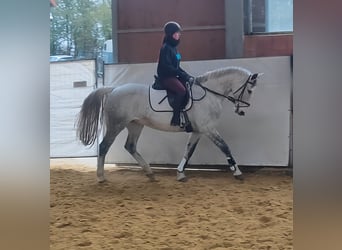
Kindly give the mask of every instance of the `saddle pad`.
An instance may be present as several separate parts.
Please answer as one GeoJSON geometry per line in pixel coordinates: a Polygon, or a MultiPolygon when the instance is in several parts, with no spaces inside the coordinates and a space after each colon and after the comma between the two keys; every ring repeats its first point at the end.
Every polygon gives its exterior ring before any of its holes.
{"type": "MultiPolygon", "coordinates": [[[[173,108],[170,105],[168,101],[167,95],[167,91],[165,90],[157,90],[153,89],[150,85],[149,90],[149,102],[151,107],[153,111],[160,112],[173,112],[173,108]]],[[[190,109],[192,105],[192,99],[190,96],[190,99],[183,111],[186,111],[190,109]]]]}

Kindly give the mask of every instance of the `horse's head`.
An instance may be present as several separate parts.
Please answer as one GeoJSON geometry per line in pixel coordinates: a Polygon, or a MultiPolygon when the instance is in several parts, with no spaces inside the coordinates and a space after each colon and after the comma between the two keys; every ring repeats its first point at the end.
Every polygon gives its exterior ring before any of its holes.
{"type": "Polygon", "coordinates": [[[208,91],[218,96],[226,98],[230,101],[234,103],[236,108],[236,112],[240,115],[244,115],[244,112],[240,110],[241,107],[250,107],[249,101],[254,90],[256,86],[258,77],[264,73],[257,73],[253,74],[249,71],[243,68],[239,67],[227,67],[205,73],[205,74],[196,78],[197,84],[208,91]]]}
{"type": "Polygon", "coordinates": [[[255,88],[257,84],[257,78],[264,74],[262,73],[253,73],[255,74],[248,73],[244,79],[248,78],[246,79],[248,80],[244,80],[241,82],[235,82],[234,86],[232,86],[232,93],[236,109],[235,112],[240,115],[245,115],[244,111],[240,110],[240,108],[245,107],[249,107],[250,105],[250,99],[255,88]]]}

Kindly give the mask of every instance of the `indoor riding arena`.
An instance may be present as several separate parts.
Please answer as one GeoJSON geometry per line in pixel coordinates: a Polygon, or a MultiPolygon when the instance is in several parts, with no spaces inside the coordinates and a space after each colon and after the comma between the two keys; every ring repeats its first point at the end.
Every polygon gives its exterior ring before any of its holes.
{"type": "Polygon", "coordinates": [[[96,60],[63,61],[50,63],[50,250],[73,249],[89,250],[94,249],[158,249],[162,250],[185,249],[203,250],[216,249],[248,250],[271,249],[293,249],[292,120],[292,32],[253,32],[250,11],[265,7],[265,1],[203,0],[165,1],[166,7],[161,7],[159,1],[112,0],[114,63],[102,65],[103,74],[97,74],[99,68],[96,60]],[[195,77],[209,71],[228,66],[245,68],[254,73],[263,73],[251,98],[249,107],[244,108],[245,116],[240,116],[234,112],[234,104],[224,100],[222,115],[216,128],[229,147],[243,175],[244,180],[237,180],[228,167],[226,157],[215,144],[205,136],[201,138],[186,168],[187,181],[177,181],[177,167],[182,160],[190,133],[165,132],[144,127],[136,149],[151,166],[156,180],[152,182],[135,160],[124,148],[127,136],[126,128],[117,136],[106,156],[104,169],[106,181],[101,183],[97,181],[97,157],[103,133],[92,146],[84,146],[77,138],[75,124],[84,99],[95,89],[132,83],[152,85],[156,71],[158,54],[163,35],[162,27],[168,20],[175,20],[182,24],[182,44],[178,49],[182,54],[181,67],[195,77]],[[188,8],[200,15],[188,15],[188,8]]]}

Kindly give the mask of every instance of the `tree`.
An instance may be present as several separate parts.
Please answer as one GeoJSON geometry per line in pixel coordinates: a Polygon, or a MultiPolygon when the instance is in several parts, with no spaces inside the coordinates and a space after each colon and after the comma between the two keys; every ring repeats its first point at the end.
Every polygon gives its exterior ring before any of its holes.
{"type": "Polygon", "coordinates": [[[100,24],[103,37],[104,40],[107,40],[112,39],[112,21],[111,4],[111,0],[103,0],[101,4],[98,5],[95,15],[98,22],[100,24]]]}
{"type": "Polygon", "coordinates": [[[99,3],[99,1],[87,0],[59,0],[57,7],[52,9],[52,14],[53,18],[51,22],[50,35],[50,54],[72,54],[76,57],[95,58],[98,51],[104,40],[111,36],[111,15],[110,0],[106,0],[99,3]]]}

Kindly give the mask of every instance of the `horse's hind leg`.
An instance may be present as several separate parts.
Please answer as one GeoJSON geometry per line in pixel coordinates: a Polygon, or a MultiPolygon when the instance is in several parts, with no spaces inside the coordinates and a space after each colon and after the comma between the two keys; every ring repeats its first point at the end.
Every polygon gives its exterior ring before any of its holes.
{"type": "Polygon", "coordinates": [[[151,181],[155,181],[155,178],[152,170],[149,165],[136,150],[137,142],[139,138],[143,128],[143,125],[141,125],[133,121],[134,122],[131,122],[126,126],[128,130],[128,136],[125,144],[125,148],[133,157],[143,169],[145,171],[146,175],[151,181]]]}
{"type": "Polygon", "coordinates": [[[235,178],[241,180],[243,180],[242,174],[232,155],[228,146],[225,142],[221,136],[216,130],[213,130],[206,133],[206,134],[211,141],[217,146],[219,147],[221,151],[225,154],[229,165],[230,170],[232,171],[235,178]]]}
{"type": "Polygon", "coordinates": [[[180,163],[177,168],[177,181],[185,181],[187,180],[184,172],[185,170],[185,168],[195,149],[198,143],[201,136],[201,134],[193,132],[189,137],[185,151],[182,161],[180,163]]]}
{"type": "Polygon", "coordinates": [[[121,132],[124,127],[120,126],[121,127],[117,127],[113,130],[107,130],[103,139],[99,146],[99,154],[97,158],[97,174],[98,182],[102,183],[103,182],[105,181],[104,172],[104,167],[105,157],[110,147],[114,141],[117,135],[121,132]]]}

